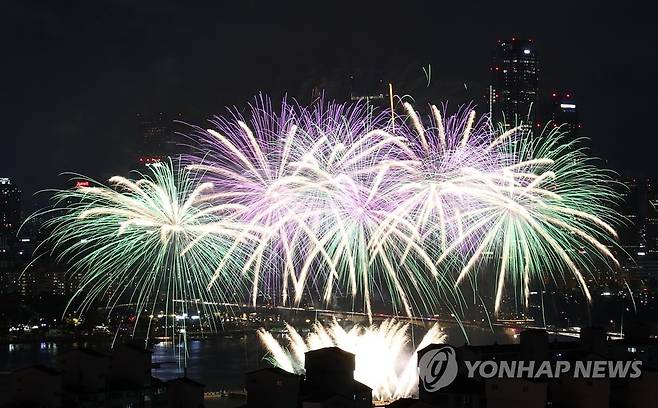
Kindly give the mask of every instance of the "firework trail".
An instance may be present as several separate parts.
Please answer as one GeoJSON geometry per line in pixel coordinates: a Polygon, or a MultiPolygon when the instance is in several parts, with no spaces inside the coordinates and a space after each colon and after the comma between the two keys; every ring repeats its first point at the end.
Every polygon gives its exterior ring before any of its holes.
{"type": "Polygon", "coordinates": [[[613,210],[615,201],[614,182],[610,173],[598,169],[578,145],[579,141],[567,141],[557,128],[534,138],[520,126],[498,132],[485,120],[475,121],[475,112],[468,107],[444,120],[438,107],[431,105],[430,127],[425,128],[417,114],[409,104],[405,104],[410,124],[400,129],[412,147],[417,170],[398,190],[401,194],[397,211],[414,224],[421,235],[421,245],[437,256],[437,268],[457,270],[456,285],[460,284],[472,271],[487,271],[492,264],[496,266],[495,313],[499,311],[507,281],[522,291],[525,307],[528,301],[530,282],[533,277],[543,281],[547,277],[556,280],[567,272],[573,274],[587,299],[592,300],[582,270],[606,264],[620,267],[609,247],[615,247],[617,235],[611,224],[618,223],[621,217],[613,210]]]}
{"type": "Polygon", "coordinates": [[[588,301],[592,299],[583,272],[605,263],[618,269],[619,264],[609,247],[614,248],[617,235],[611,224],[619,222],[620,218],[612,208],[616,196],[611,175],[598,169],[580,148],[576,147],[577,141],[565,141],[563,135],[554,130],[533,141],[509,144],[512,160],[495,172],[484,173],[473,169],[468,169],[479,189],[477,206],[463,215],[466,224],[472,226],[442,254],[443,259],[471,234],[477,236],[476,242],[457,278],[457,282],[462,281],[482,261],[497,264],[495,311],[499,310],[507,281],[520,288],[527,307],[530,282],[533,277],[541,279],[547,277],[554,280],[569,271],[576,279],[588,301]]]}
{"type": "Polygon", "coordinates": [[[111,178],[107,186],[88,180],[95,185],[56,192],[54,208],[46,212],[52,217],[44,226],[51,232],[47,242],[60,260],[70,264],[72,270],[80,272],[82,276],[80,284],[67,309],[78,299],[77,310],[81,314],[96,300],[104,300],[110,311],[121,301],[134,305],[138,323],[141,313],[153,315],[163,306],[166,310],[165,315],[187,313],[188,307],[194,306],[194,314],[218,301],[233,297],[238,279],[227,274],[218,279],[218,285],[209,291],[206,287],[214,269],[216,256],[238,236],[246,234],[249,239],[255,239],[258,228],[251,233],[235,219],[244,208],[236,204],[209,204],[207,195],[214,187],[209,183],[195,184],[189,171],[183,169],[177,170],[172,161],[149,166],[149,172],[136,180],[116,176],[111,178]]]}
{"type": "MultiPolygon", "coordinates": [[[[279,292],[286,303],[292,286],[296,304],[312,287],[328,303],[337,292],[362,298],[365,312],[372,314],[371,299],[383,290],[393,301],[393,308],[411,316],[415,310],[427,313],[438,298],[453,304],[461,299],[456,287],[472,272],[496,264],[496,313],[500,308],[506,281],[520,287],[527,302],[531,278],[572,272],[589,299],[586,282],[580,270],[598,260],[617,264],[609,248],[616,235],[610,224],[618,218],[608,204],[613,199],[611,177],[591,164],[584,153],[571,143],[563,143],[559,132],[553,131],[534,139],[520,127],[499,132],[468,106],[449,116],[430,105],[428,127],[410,104],[404,104],[407,115],[393,121],[357,106],[318,104],[308,109],[283,103],[280,115],[273,113],[269,101],[262,98],[251,109],[250,125],[241,115],[213,120],[215,128],[196,132],[204,155],[193,159],[194,167],[208,172],[222,189],[216,196],[219,203],[239,202],[251,210],[242,221],[250,225],[265,225],[270,233],[248,250],[241,272],[251,277],[252,303],[263,291],[279,292]]],[[[218,269],[218,274],[234,254],[229,250],[218,269]]],[[[244,246],[240,240],[235,241],[235,251],[244,246]]]]}
{"type": "Polygon", "coordinates": [[[612,226],[620,219],[613,209],[613,184],[609,174],[597,168],[575,142],[565,143],[558,130],[534,138],[522,127],[499,131],[467,106],[452,115],[432,105],[425,120],[409,104],[404,105],[406,114],[390,121],[390,112],[375,113],[366,105],[345,105],[319,102],[306,108],[284,101],[276,112],[267,98],[260,97],[244,115],[235,110],[228,116],[211,119],[209,129],[197,128],[191,138],[196,144],[198,153],[187,158],[184,168],[170,163],[154,166],[137,181],[114,176],[109,187],[100,185],[56,193],[60,207],[49,227],[53,230],[49,241],[58,249],[60,257],[85,274],[77,298],[81,298],[81,311],[97,298],[106,298],[110,307],[126,294],[139,312],[154,310],[156,294],[165,291],[169,308],[173,299],[224,301],[240,294],[245,285],[253,305],[261,295],[285,303],[319,298],[328,304],[346,295],[371,318],[375,300],[409,316],[435,312],[440,304],[454,311],[463,306],[460,285],[468,279],[477,292],[476,274],[481,274],[495,287],[495,312],[499,311],[508,285],[520,291],[526,302],[531,283],[573,275],[589,300],[585,269],[599,262],[617,266],[612,250],[616,234],[612,226]]]}
{"type": "Polygon", "coordinates": [[[273,364],[289,372],[300,374],[304,374],[304,353],[327,347],[338,347],[355,355],[355,379],[373,389],[373,397],[378,400],[388,400],[409,397],[417,390],[417,370],[416,351],[434,343],[444,343],[447,337],[437,324],[432,326],[414,350],[410,344],[410,327],[408,323],[402,323],[392,319],[368,326],[355,325],[347,331],[335,319],[331,324],[325,325],[316,321],[305,340],[293,326],[286,324],[288,341],[287,346],[282,344],[263,328],[258,331],[259,337],[270,354],[273,364]]]}
{"type": "MultiPolygon", "coordinates": [[[[270,233],[244,252],[249,253],[242,263],[241,273],[252,278],[251,300],[254,304],[259,293],[268,291],[281,294],[283,302],[287,301],[292,286],[294,302],[299,303],[310,286],[320,293],[325,302],[329,302],[337,291],[348,293],[354,298],[361,296],[365,310],[370,316],[372,294],[381,286],[387,287],[395,308],[399,307],[411,316],[414,300],[410,293],[424,293],[419,298],[424,302],[431,287],[437,286],[434,279],[437,273],[433,260],[416,241],[419,232],[403,217],[392,215],[395,204],[389,192],[398,186],[398,178],[412,170],[406,140],[388,131],[389,122],[387,114],[373,115],[362,105],[349,106],[320,103],[308,109],[284,103],[280,114],[274,114],[268,100],[260,99],[252,108],[249,122],[236,112],[230,119],[216,118],[212,122],[214,129],[198,129],[196,136],[201,147],[199,156],[191,159],[191,168],[205,171],[217,188],[217,202],[244,204],[249,210],[241,220],[247,225],[265,225],[270,233]]],[[[225,261],[235,257],[234,251],[245,247],[239,238],[230,250],[224,254],[217,271],[226,268],[225,261]]]]}

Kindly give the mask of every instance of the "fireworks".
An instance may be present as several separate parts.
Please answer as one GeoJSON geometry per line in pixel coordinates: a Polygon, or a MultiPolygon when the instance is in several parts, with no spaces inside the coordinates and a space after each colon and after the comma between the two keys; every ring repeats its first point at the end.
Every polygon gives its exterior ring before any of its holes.
{"type": "Polygon", "coordinates": [[[490,275],[495,291],[495,309],[498,313],[507,287],[517,288],[526,302],[532,282],[572,274],[589,300],[584,270],[600,261],[614,266],[618,263],[610,249],[616,236],[612,226],[619,218],[609,205],[614,199],[610,175],[596,168],[574,141],[565,143],[558,130],[533,137],[520,127],[499,132],[468,106],[450,116],[434,105],[425,119],[405,103],[406,117],[374,113],[365,106],[318,103],[307,108],[284,102],[277,113],[266,98],[259,98],[246,117],[239,113],[212,119],[210,129],[197,128],[192,136],[199,153],[188,158],[182,171],[170,163],[151,167],[152,174],[135,181],[115,176],[109,181],[113,187],[98,186],[59,192],[56,197],[66,210],[52,221],[52,242],[61,250],[60,257],[70,259],[74,268],[85,272],[80,293],[86,293],[83,306],[100,296],[113,304],[131,287],[130,303],[137,303],[139,311],[154,307],[154,296],[165,288],[170,300],[227,299],[246,286],[253,305],[261,294],[275,302],[299,304],[304,298],[331,303],[341,295],[351,297],[353,307],[372,317],[373,299],[386,303],[396,312],[411,316],[436,311],[438,304],[456,307],[463,301],[459,290],[468,279],[476,288],[478,273],[490,275]]]}
{"type": "Polygon", "coordinates": [[[287,347],[281,344],[266,330],[260,328],[258,335],[270,354],[275,365],[287,371],[300,374],[304,373],[304,353],[322,348],[336,346],[355,355],[355,366],[354,379],[373,388],[373,398],[380,400],[386,400],[410,397],[417,388],[417,370],[416,351],[434,343],[445,343],[446,336],[437,324],[432,326],[414,349],[411,343],[409,324],[391,320],[364,327],[357,324],[347,331],[335,320],[327,326],[316,322],[305,340],[291,325],[286,325],[289,343],[287,347]]]}
{"type": "Polygon", "coordinates": [[[51,233],[49,238],[59,258],[71,264],[72,270],[82,272],[82,279],[72,301],[81,296],[79,310],[81,314],[95,299],[104,299],[110,311],[122,298],[129,304],[134,304],[138,320],[141,313],[158,314],[158,306],[166,308],[165,315],[187,313],[190,302],[195,305],[194,314],[207,305],[228,297],[237,281],[234,277],[224,276],[212,291],[206,290],[217,254],[238,235],[253,239],[253,235],[235,220],[243,207],[231,204],[209,205],[207,195],[214,187],[209,183],[194,184],[188,170],[175,170],[174,165],[170,162],[149,166],[150,174],[142,175],[136,180],[112,176],[109,187],[89,181],[95,185],[56,192],[53,218],[46,224],[51,233]],[[164,305],[159,300],[159,295],[165,293],[164,305]]]}
{"type": "Polygon", "coordinates": [[[371,297],[382,286],[386,286],[396,308],[411,316],[414,302],[426,300],[433,287],[445,286],[445,291],[452,291],[439,279],[435,279],[438,273],[432,259],[416,241],[418,234],[413,225],[393,211],[396,205],[392,193],[399,185],[395,180],[412,170],[411,153],[404,138],[389,132],[387,115],[372,115],[360,105],[350,107],[320,104],[308,109],[283,103],[281,114],[274,114],[266,100],[253,105],[249,124],[237,113],[231,122],[217,117],[213,122],[217,129],[197,130],[201,148],[199,157],[191,159],[193,168],[205,171],[215,184],[222,187],[216,198],[221,203],[240,203],[250,209],[241,220],[246,224],[267,226],[269,233],[245,251],[240,239],[223,257],[216,273],[226,268],[226,260],[235,258],[234,250],[241,248],[249,255],[242,260],[241,274],[250,277],[252,287],[251,298],[253,303],[261,292],[280,293],[283,301],[287,301],[292,286],[294,302],[299,302],[310,287],[317,289],[325,302],[329,302],[337,291],[363,298],[363,308],[371,315],[371,297]]]}
{"type": "Polygon", "coordinates": [[[610,177],[592,165],[582,151],[573,148],[573,142],[563,144],[559,135],[549,134],[546,139],[534,145],[520,145],[515,161],[507,164],[495,173],[484,173],[472,170],[480,199],[476,208],[462,214],[466,224],[473,226],[454,241],[451,248],[443,252],[442,258],[471,235],[477,236],[476,243],[467,256],[468,260],[459,273],[457,282],[462,281],[487,254],[490,261],[497,265],[495,311],[499,310],[505,283],[511,274],[511,281],[522,288],[524,302],[527,306],[531,276],[541,277],[545,274],[553,278],[567,270],[576,278],[587,299],[592,300],[582,271],[595,266],[595,259],[619,267],[618,261],[605,243],[611,244],[610,237],[618,237],[609,222],[615,221],[615,213],[606,205],[615,200],[610,177]]]}
{"type": "MultiPolygon", "coordinates": [[[[197,131],[203,155],[193,160],[193,167],[207,171],[216,183],[226,186],[218,196],[220,203],[240,203],[251,209],[242,220],[248,225],[265,225],[270,233],[246,252],[250,254],[242,263],[241,273],[250,276],[253,302],[260,292],[278,293],[286,303],[292,286],[294,303],[313,288],[328,303],[336,293],[345,293],[363,300],[363,309],[371,315],[371,298],[386,293],[395,310],[412,316],[416,311],[429,312],[439,298],[446,303],[460,302],[459,285],[479,270],[495,270],[495,311],[499,311],[507,281],[521,290],[526,303],[531,279],[573,273],[588,300],[590,296],[582,270],[600,260],[617,265],[609,246],[614,244],[615,233],[610,224],[618,219],[608,203],[613,200],[611,177],[595,167],[574,142],[565,143],[556,129],[535,139],[520,127],[499,132],[467,106],[450,117],[431,105],[428,128],[410,105],[404,104],[408,116],[393,118],[369,113],[361,108],[319,104],[308,109],[284,103],[280,114],[275,114],[264,99],[252,107],[250,125],[237,113],[232,120],[216,118],[213,129],[197,131]]],[[[225,268],[224,261],[234,256],[232,251],[225,254],[217,274],[225,268]]],[[[233,248],[243,247],[237,240],[233,248]]]]}
{"type": "Polygon", "coordinates": [[[533,138],[531,134],[518,127],[496,133],[487,122],[474,122],[475,112],[466,110],[444,121],[437,107],[431,106],[433,126],[426,130],[411,106],[406,105],[413,127],[405,133],[416,133],[416,142],[410,137],[419,166],[413,182],[406,183],[401,189],[408,193],[399,207],[423,234],[423,246],[430,247],[437,242],[437,264],[458,272],[456,280],[457,286],[474,271],[496,265],[495,311],[499,312],[506,281],[520,287],[527,307],[531,277],[555,277],[568,271],[574,275],[587,299],[591,299],[582,270],[601,264],[620,266],[608,246],[613,246],[617,235],[610,224],[620,220],[610,204],[615,201],[614,183],[609,174],[596,168],[575,141],[567,141],[557,128],[533,138]]]}

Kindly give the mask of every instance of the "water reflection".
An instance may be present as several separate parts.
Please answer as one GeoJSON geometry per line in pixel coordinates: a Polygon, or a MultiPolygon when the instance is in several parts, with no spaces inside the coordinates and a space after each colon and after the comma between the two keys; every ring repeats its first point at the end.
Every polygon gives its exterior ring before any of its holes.
{"type": "MultiPolygon", "coordinates": [[[[188,345],[187,374],[190,378],[197,379],[206,385],[208,389],[241,389],[244,385],[244,373],[267,365],[263,359],[265,352],[254,333],[235,337],[217,337],[204,340],[191,340],[188,345]]],[[[154,366],[153,375],[161,379],[166,380],[181,376],[184,372],[184,361],[183,350],[174,346],[169,341],[152,345],[154,366]]]]}

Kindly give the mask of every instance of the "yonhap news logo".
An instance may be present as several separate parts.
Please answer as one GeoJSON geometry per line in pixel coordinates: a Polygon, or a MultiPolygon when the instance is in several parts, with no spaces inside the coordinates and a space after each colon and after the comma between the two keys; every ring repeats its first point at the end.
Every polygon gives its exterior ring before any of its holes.
{"type": "Polygon", "coordinates": [[[640,377],[642,361],[609,361],[605,360],[569,361],[564,360],[552,361],[490,361],[464,361],[467,371],[468,378],[480,377],[485,379],[492,378],[523,378],[527,379],[556,378],[567,376],[574,378],[629,378],[634,379],[640,377]]]}
{"type": "Polygon", "coordinates": [[[537,379],[544,378],[548,379],[565,377],[578,378],[626,378],[635,379],[640,377],[642,362],[638,360],[617,361],[599,360],[585,360],[569,361],[565,360],[549,361],[528,361],[520,360],[498,361],[492,360],[458,361],[456,351],[452,346],[444,345],[426,351],[420,358],[418,362],[419,384],[426,392],[435,392],[452,384],[460,371],[465,378],[474,379],[506,378],[527,379],[537,379]]]}
{"type": "Polygon", "coordinates": [[[421,383],[425,390],[429,392],[434,392],[451,384],[456,378],[458,371],[458,367],[455,349],[450,346],[444,346],[439,348],[427,351],[419,361],[419,374],[421,383]]]}

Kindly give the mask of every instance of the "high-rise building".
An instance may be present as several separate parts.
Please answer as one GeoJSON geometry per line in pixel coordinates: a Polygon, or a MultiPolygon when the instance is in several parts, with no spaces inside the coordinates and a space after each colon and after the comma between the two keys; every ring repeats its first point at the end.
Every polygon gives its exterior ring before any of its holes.
{"type": "Polygon", "coordinates": [[[645,240],[647,247],[647,251],[655,257],[658,258],[658,179],[653,178],[651,179],[647,179],[647,196],[645,230],[645,240]]]}
{"type": "Polygon", "coordinates": [[[645,252],[646,244],[644,239],[645,231],[646,207],[646,181],[642,178],[629,177],[622,180],[620,187],[619,195],[621,199],[619,211],[626,221],[618,230],[620,243],[627,253],[632,254],[641,253],[645,252]]]}
{"type": "Polygon", "coordinates": [[[21,190],[7,178],[0,178],[0,293],[5,293],[10,292],[16,271],[20,268],[19,260],[16,254],[16,246],[18,242],[16,236],[21,220],[21,190]]]}
{"type": "Polygon", "coordinates": [[[649,178],[632,177],[623,179],[620,194],[621,201],[619,211],[625,219],[624,223],[618,227],[619,241],[625,252],[619,255],[624,268],[628,270],[634,279],[658,278],[658,180],[649,178]]]}
{"type": "Polygon", "coordinates": [[[574,139],[579,136],[580,122],[579,122],[577,106],[574,96],[572,92],[566,91],[568,92],[553,92],[551,95],[551,106],[550,119],[553,127],[559,127],[561,131],[565,133],[569,138],[574,139]]]}
{"type": "Polygon", "coordinates": [[[14,237],[20,225],[21,219],[21,191],[17,186],[13,184],[9,178],[0,178],[0,237],[14,237]]]}
{"type": "Polygon", "coordinates": [[[139,123],[140,140],[139,147],[138,163],[141,165],[146,165],[158,162],[167,157],[181,153],[178,145],[173,123],[181,118],[181,114],[169,115],[161,112],[154,115],[137,114],[137,119],[139,123]]]}
{"type": "Polygon", "coordinates": [[[535,105],[537,101],[538,91],[538,76],[539,70],[536,52],[533,40],[513,38],[503,41],[499,40],[493,53],[491,69],[491,81],[489,89],[489,106],[494,124],[505,121],[507,129],[519,123],[523,123],[526,128],[531,128],[535,122],[535,105]]]}

